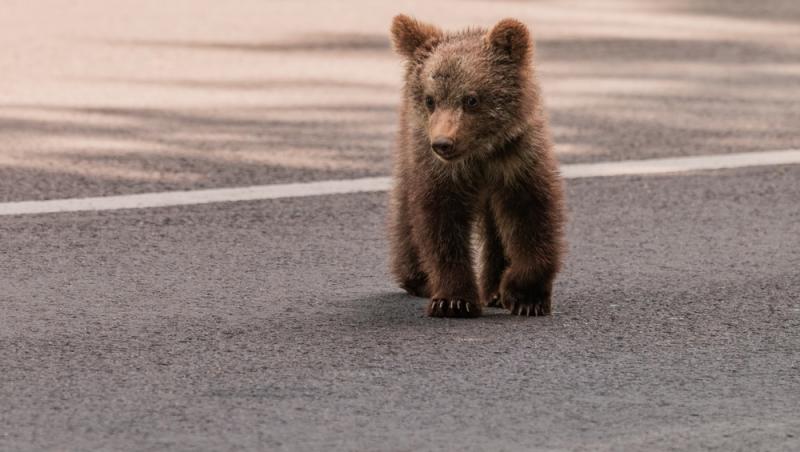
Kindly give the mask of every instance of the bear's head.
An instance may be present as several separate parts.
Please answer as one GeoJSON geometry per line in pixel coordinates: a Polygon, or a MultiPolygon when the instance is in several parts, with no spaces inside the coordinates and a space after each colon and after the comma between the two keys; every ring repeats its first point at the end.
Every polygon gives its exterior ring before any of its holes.
{"type": "Polygon", "coordinates": [[[398,15],[394,19],[391,29],[395,50],[407,60],[406,91],[411,113],[407,118],[418,140],[429,144],[432,152],[442,161],[455,161],[465,158],[479,158],[487,156],[518,136],[526,125],[535,105],[531,68],[533,45],[527,27],[515,19],[503,19],[490,30],[470,29],[456,33],[446,33],[434,26],[417,21],[405,15],[398,15]]]}

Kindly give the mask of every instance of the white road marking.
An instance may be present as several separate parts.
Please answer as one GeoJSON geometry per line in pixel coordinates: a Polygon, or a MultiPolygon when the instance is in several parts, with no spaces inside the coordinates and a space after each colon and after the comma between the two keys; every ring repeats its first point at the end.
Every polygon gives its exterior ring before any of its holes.
{"type": "MultiPolygon", "coordinates": [[[[194,190],[98,197],[0,203],[0,216],[68,212],[150,208],[228,202],[275,199],[366,192],[377,192],[389,190],[391,183],[390,177],[371,177],[356,179],[268,185],[232,188],[194,190]]],[[[568,179],[633,175],[646,175],[676,173],[703,170],[725,169],[790,164],[800,164],[800,150],[786,150],[728,154],[584,164],[561,165],[561,172],[568,179]]]]}
{"type": "Polygon", "coordinates": [[[192,190],[98,197],[0,203],[0,215],[13,215],[46,213],[148,208],[242,201],[276,199],[362,192],[387,191],[390,186],[390,177],[373,177],[357,179],[269,185],[231,188],[192,190]]]}
{"type": "Polygon", "coordinates": [[[642,160],[634,160],[615,162],[584,164],[562,165],[562,173],[565,178],[578,178],[601,177],[628,175],[642,175],[675,173],[692,171],[726,169],[791,164],[800,164],[800,150],[782,150],[780,151],[769,151],[669,158],[642,160]]]}

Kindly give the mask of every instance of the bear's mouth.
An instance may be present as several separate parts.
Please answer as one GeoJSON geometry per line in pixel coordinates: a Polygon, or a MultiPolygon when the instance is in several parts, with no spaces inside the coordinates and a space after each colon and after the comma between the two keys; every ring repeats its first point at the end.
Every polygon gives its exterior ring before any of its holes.
{"type": "Polygon", "coordinates": [[[460,153],[455,151],[442,152],[434,149],[433,152],[436,157],[443,161],[448,162],[458,159],[460,157],[460,153]]]}

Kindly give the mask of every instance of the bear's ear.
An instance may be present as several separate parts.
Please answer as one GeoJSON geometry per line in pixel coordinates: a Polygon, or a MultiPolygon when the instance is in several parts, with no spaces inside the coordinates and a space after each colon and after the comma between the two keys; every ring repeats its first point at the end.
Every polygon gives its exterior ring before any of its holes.
{"type": "Polygon", "coordinates": [[[494,50],[504,55],[509,57],[516,63],[527,63],[530,58],[533,47],[527,27],[521,22],[515,19],[508,18],[502,20],[494,26],[488,34],[487,39],[494,50]]]}
{"type": "Polygon", "coordinates": [[[441,38],[443,32],[435,26],[420,22],[408,16],[400,14],[394,17],[391,28],[391,32],[395,49],[400,54],[408,58],[412,58],[416,50],[430,40],[441,38]]]}

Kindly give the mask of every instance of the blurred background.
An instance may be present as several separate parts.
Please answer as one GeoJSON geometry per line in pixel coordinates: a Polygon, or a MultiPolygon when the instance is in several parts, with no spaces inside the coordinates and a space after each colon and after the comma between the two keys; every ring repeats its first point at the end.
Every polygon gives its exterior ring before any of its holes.
{"type": "Polygon", "coordinates": [[[800,8],[795,0],[521,1],[324,1],[98,0],[3,0],[0,27],[0,201],[91,196],[195,188],[251,185],[389,174],[403,63],[391,50],[387,32],[392,17],[400,11],[451,30],[471,25],[488,26],[509,15],[528,23],[537,41],[536,65],[551,117],[559,158],[566,163],[797,148],[800,144],[800,8]]]}

